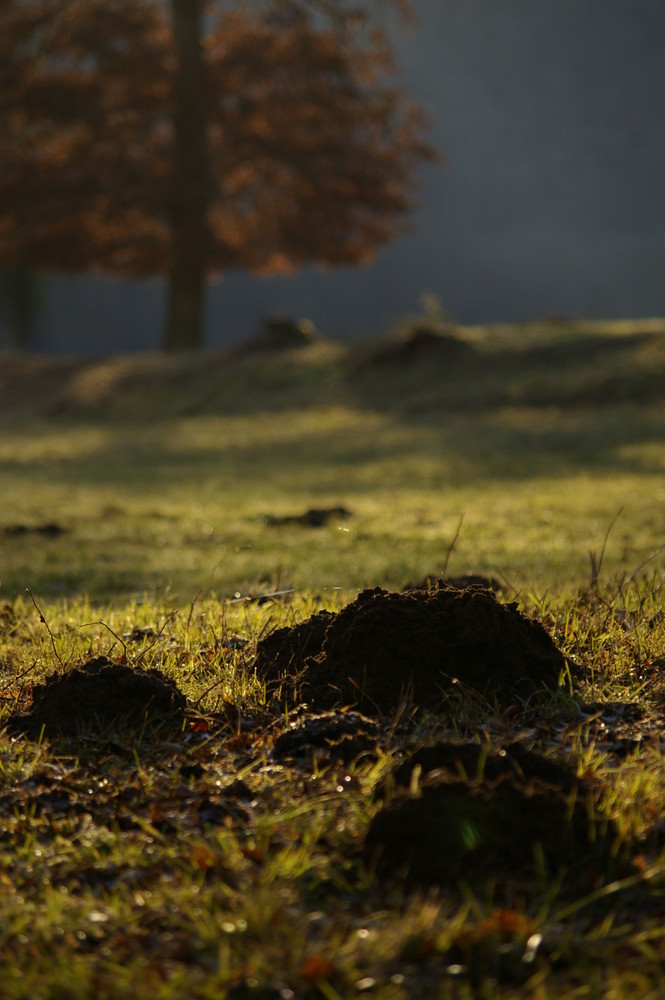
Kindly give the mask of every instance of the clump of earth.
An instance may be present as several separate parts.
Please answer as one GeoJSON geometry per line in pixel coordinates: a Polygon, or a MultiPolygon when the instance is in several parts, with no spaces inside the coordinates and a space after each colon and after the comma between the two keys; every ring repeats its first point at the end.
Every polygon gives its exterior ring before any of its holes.
{"type": "Polygon", "coordinates": [[[173,680],[157,669],[141,670],[114,663],[106,657],[101,656],[90,660],[82,666],[48,676],[45,681],[34,686],[32,706],[26,714],[13,716],[11,729],[33,738],[75,737],[85,733],[102,734],[114,728],[126,729],[169,725],[182,728],[187,701],[173,680]]]}
{"type": "Polygon", "coordinates": [[[322,762],[340,761],[348,763],[360,756],[369,756],[375,751],[381,736],[381,728],[377,722],[357,712],[330,712],[307,714],[290,720],[286,729],[276,738],[273,748],[273,756],[280,761],[310,761],[315,758],[322,762]]]}
{"type": "Polygon", "coordinates": [[[455,334],[455,330],[444,324],[419,324],[406,336],[383,343],[358,367],[360,371],[380,366],[397,367],[414,364],[422,360],[442,363],[449,366],[456,365],[474,358],[476,353],[474,346],[455,334]]]}
{"type": "Polygon", "coordinates": [[[379,877],[403,876],[410,886],[479,884],[501,873],[501,879],[552,878],[564,867],[587,879],[605,867],[617,833],[612,823],[595,812],[591,785],[578,778],[570,766],[517,745],[489,750],[476,744],[442,743],[420,749],[393,774],[398,790],[373,818],[363,843],[363,858],[379,877]]]}
{"type": "Polygon", "coordinates": [[[265,520],[266,525],[273,527],[277,526],[294,525],[317,528],[325,526],[332,520],[345,520],[352,516],[350,511],[341,505],[323,508],[311,508],[299,515],[288,515],[284,516],[266,515],[265,520]]]}
{"type": "Polygon", "coordinates": [[[454,690],[469,690],[502,707],[537,691],[557,689],[566,662],[542,624],[522,614],[515,603],[501,604],[490,590],[476,586],[460,589],[441,582],[431,589],[394,594],[379,588],[365,591],[338,613],[323,611],[294,626],[277,629],[258,643],[255,669],[270,696],[286,706],[304,702],[316,711],[337,706],[358,706],[365,714],[382,715],[393,713],[406,696],[415,706],[435,711],[443,705],[454,690]]]}

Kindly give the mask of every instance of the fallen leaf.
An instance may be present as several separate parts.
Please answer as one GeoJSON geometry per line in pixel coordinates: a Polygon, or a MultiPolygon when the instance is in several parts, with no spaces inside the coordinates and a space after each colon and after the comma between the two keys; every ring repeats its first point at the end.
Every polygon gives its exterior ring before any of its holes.
{"type": "Polygon", "coordinates": [[[300,977],[313,986],[320,981],[329,979],[334,972],[334,967],[327,959],[317,954],[313,954],[307,959],[299,971],[300,977]]]}

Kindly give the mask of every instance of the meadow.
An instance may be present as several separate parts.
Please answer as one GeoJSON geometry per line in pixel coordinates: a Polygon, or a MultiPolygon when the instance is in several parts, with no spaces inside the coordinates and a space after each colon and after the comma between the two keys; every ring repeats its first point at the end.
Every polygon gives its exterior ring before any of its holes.
{"type": "MultiPolygon", "coordinates": [[[[406,322],[390,337],[353,345],[323,340],[289,351],[102,359],[0,358],[0,722],[0,979],[2,997],[202,997],[256,998],[583,997],[663,996],[665,877],[662,758],[665,694],[665,321],[548,323],[438,330],[421,318],[406,322]],[[306,708],[274,698],[255,668],[257,646],[276,629],[346,607],[364,587],[401,593],[428,580],[479,575],[497,591],[495,600],[540,623],[566,662],[559,687],[499,702],[462,689],[433,707],[405,694],[389,713],[365,711],[364,750],[349,756],[336,738],[312,739],[306,708]],[[367,848],[368,830],[393,800],[426,801],[434,777],[400,791],[395,771],[424,746],[451,741],[485,748],[476,774],[456,773],[478,801],[502,787],[517,796],[513,772],[484,787],[483,762],[518,745],[568,770],[584,791],[590,842],[608,845],[603,856],[549,858],[523,830],[531,868],[510,867],[498,842],[494,867],[483,868],[483,843],[468,844],[459,877],[412,880],[399,866],[387,873],[367,848]],[[134,671],[159,670],[187,700],[177,727],[105,723],[101,704],[77,734],[20,730],[48,676],[62,677],[95,659],[134,671]],[[302,744],[286,753],[284,737],[295,730],[302,744]]],[[[534,789],[550,778],[529,777],[519,753],[514,767],[534,789]]],[[[577,807],[571,798],[565,814],[572,826],[577,807]]]]}

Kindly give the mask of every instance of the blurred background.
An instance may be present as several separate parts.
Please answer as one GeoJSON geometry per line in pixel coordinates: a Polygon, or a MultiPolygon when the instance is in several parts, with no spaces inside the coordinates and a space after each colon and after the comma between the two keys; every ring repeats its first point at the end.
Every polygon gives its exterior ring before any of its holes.
{"type": "MultiPolygon", "coordinates": [[[[542,317],[639,317],[665,314],[665,4],[654,0],[414,0],[415,22],[410,28],[392,21],[391,35],[401,71],[395,82],[424,109],[431,123],[430,142],[446,156],[446,163],[423,162],[417,169],[420,183],[411,231],[398,237],[369,264],[321,268],[308,264],[289,275],[256,276],[243,269],[230,270],[210,284],[205,321],[205,346],[222,349],[253,336],[268,316],[308,317],[325,335],[347,339],[384,331],[402,315],[415,312],[424,295],[434,296],[444,315],[461,323],[514,322],[542,317]]],[[[95,354],[153,350],[160,346],[166,306],[166,283],[158,277],[135,280],[54,271],[29,278],[20,293],[34,306],[30,329],[22,337],[35,352],[95,354]]],[[[0,344],[10,347],[15,336],[4,276],[0,344]]]]}

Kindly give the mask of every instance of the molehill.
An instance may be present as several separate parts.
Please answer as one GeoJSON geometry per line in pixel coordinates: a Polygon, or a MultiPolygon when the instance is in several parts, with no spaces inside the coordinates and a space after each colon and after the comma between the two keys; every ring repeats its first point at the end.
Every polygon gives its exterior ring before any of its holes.
{"type": "Polygon", "coordinates": [[[515,603],[501,604],[490,590],[477,586],[460,589],[439,581],[432,588],[393,594],[379,588],[364,591],[339,613],[321,612],[294,626],[277,629],[258,643],[255,667],[257,675],[265,684],[269,696],[285,706],[305,702],[315,711],[340,705],[357,706],[366,714],[385,715],[394,711],[405,696],[417,706],[435,711],[445,703],[452,691],[468,689],[501,707],[539,691],[557,689],[566,661],[541,623],[522,614],[515,603]]]}
{"type": "Polygon", "coordinates": [[[100,656],[64,673],[53,673],[33,688],[32,705],[27,713],[12,717],[9,728],[35,739],[41,738],[76,737],[85,733],[100,735],[114,728],[131,729],[146,726],[150,728],[167,725],[182,729],[187,700],[174,682],[157,669],[141,670],[114,663],[105,656],[100,656]]]}
{"type": "Polygon", "coordinates": [[[491,878],[505,883],[515,879],[553,878],[563,869],[576,872],[577,877],[592,881],[597,872],[606,870],[617,835],[613,822],[595,810],[593,784],[578,777],[570,765],[532,751],[519,744],[491,748],[477,744],[441,743],[422,748],[400,765],[393,775],[397,790],[373,818],[361,848],[366,862],[380,878],[399,876],[409,885],[451,885],[462,881],[476,886],[491,878]]]}

